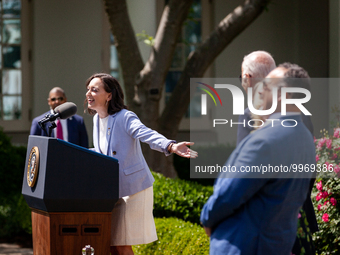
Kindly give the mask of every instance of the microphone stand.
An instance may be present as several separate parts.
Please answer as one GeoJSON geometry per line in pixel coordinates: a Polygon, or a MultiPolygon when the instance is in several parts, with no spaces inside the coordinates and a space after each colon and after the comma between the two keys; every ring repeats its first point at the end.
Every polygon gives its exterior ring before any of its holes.
{"type": "Polygon", "coordinates": [[[43,130],[47,135],[48,133],[48,137],[51,137],[52,130],[57,127],[56,126],[56,125],[54,121],[49,121],[51,124],[51,126],[49,126],[49,132],[47,132],[45,125],[49,118],[50,118],[51,114],[47,114],[43,119],[38,122],[39,125],[43,130]]]}
{"type": "Polygon", "coordinates": [[[51,121],[51,126],[49,126],[49,137],[51,137],[52,130],[57,127],[54,121],[52,123],[51,121]]]}
{"type": "Polygon", "coordinates": [[[47,137],[51,137],[52,130],[57,127],[57,126],[54,121],[58,118],[62,119],[66,119],[72,116],[76,113],[77,109],[77,107],[74,103],[68,102],[65,103],[60,105],[55,108],[51,114],[46,114],[45,117],[38,122],[39,125],[42,129],[49,136],[47,137]],[[45,126],[46,121],[52,123],[49,127],[48,134],[45,126]]]}

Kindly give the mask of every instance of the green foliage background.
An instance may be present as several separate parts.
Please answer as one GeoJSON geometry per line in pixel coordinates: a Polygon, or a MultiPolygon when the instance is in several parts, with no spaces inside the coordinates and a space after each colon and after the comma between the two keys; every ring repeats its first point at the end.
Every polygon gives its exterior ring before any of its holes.
{"type": "Polygon", "coordinates": [[[136,255],[139,254],[167,255],[168,254],[182,254],[186,255],[191,254],[209,254],[209,239],[202,227],[196,224],[184,221],[180,219],[174,218],[155,218],[158,240],[152,243],[144,245],[137,245],[132,247],[136,255]]]}
{"type": "MultiPolygon", "coordinates": [[[[177,157],[175,161],[175,167],[181,178],[186,180],[165,178],[162,174],[152,173],[155,179],[154,188],[154,215],[159,240],[150,244],[134,246],[133,248],[136,254],[209,254],[209,239],[205,234],[203,229],[199,224],[200,213],[203,206],[214,190],[211,185],[214,180],[190,180],[189,166],[190,160],[177,157]]],[[[0,238],[11,238],[25,234],[29,235],[32,231],[30,209],[21,194],[26,154],[26,148],[13,146],[10,140],[0,128],[0,179],[2,183],[0,187],[0,238]]],[[[328,191],[330,195],[317,201],[316,196],[321,192],[314,187],[312,197],[320,231],[313,235],[317,254],[338,254],[340,241],[340,178],[318,178],[317,182],[322,181],[324,191],[328,191]],[[329,200],[331,196],[338,201],[336,206],[330,205],[329,200]],[[326,212],[329,216],[329,222],[324,222],[322,217],[326,212]],[[320,211],[317,206],[326,202],[320,211]]],[[[320,158],[319,163],[329,162],[340,166],[340,149],[334,150],[340,146],[340,138],[327,137],[332,140],[332,148],[323,147],[316,150],[320,158]],[[339,154],[333,161],[328,158],[335,154],[339,154]]],[[[233,150],[233,146],[217,147],[215,153],[223,153],[227,158],[233,150]]],[[[200,148],[200,156],[205,155],[204,148],[200,148]]]]}
{"type": "Polygon", "coordinates": [[[153,187],[154,187],[154,217],[176,217],[180,219],[194,223],[199,224],[201,210],[203,206],[207,200],[211,195],[213,191],[212,186],[204,186],[199,184],[178,179],[174,179],[166,178],[161,174],[153,173],[155,180],[153,187]]]}
{"type": "Polygon", "coordinates": [[[30,210],[21,193],[26,154],[26,148],[13,146],[11,145],[10,138],[3,133],[2,129],[0,129],[0,160],[1,164],[0,169],[0,178],[1,182],[0,189],[0,238],[9,238],[26,233],[31,233],[31,225],[30,210]]]}
{"type": "Polygon", "coordinates": [[[312,195],[312,199],[319,229],[319,231],[313,234],[313,239],[317,255],[336,254],[340,254],[340,178],[339,180],[340,172],[340,128],[335,128],[332,136],[325,129],[321,134],[321,138],[316,140],[315,139],[316,153],[316,160],[323,170],[328,165],[328,171],[319,173],[314,185],[312,195]]]}

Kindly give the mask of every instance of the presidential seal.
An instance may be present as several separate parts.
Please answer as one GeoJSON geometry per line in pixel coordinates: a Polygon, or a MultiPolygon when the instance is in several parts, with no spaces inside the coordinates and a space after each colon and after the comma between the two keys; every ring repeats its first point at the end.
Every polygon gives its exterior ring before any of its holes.
{"type": "Polygon", "coordinates": [[[31,149],[30,154],[28,159],[27,174],[27,180],[28,186],[33,187],[34,187],[38,175],[39,163],[39,150],[37,146],[36,146],[31,149]]]}

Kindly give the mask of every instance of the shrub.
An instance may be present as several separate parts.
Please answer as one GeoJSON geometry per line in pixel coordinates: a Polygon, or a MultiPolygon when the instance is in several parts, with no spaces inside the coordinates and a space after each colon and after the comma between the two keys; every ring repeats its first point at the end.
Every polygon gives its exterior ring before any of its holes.
{"type": "Polygon", "coordinates": [[[132,247],[136,255],[139,254],[153,254],[155,255],[160,254],[164,255],[171,254],[209,254],[209,237],[205,233],[204,229],[200,226],[196,224],[190,222],[186,222],[182,220],[173,218],[155,218],[156,229],[157,229],[158,240],[152,243],[143,245],[137,245],[132,247]]]}
{"type": "MultiPolygon", "coordinates": [[[[236,146],[219,144],[220,145],[208,146],[203,146],[197,147],[193,148],[198,152],[200,162],[204,162],[204,165],[217,165],[215,164],[223,165],[231,154],[236,146]]],[[[181,157],[175,154],[174,157],[174,167],[177,173],[179,178],[184,180],[193,181],[203,185],[208,185],[212,186],[214,182],[214,179],[198,179],[200,178],[194,179],[190,178],[190,160],[198,160],[196,159],[190,159],[181,157]]]]}
{"type": "MultiPolygon", "coordinates": [[[[26,152],[26,148],[12,146],[8,137],[0,129],[0,159],[2,163],[0,170],[0,178],[5,181],[0,186],[0,237],[10,237],[23,232],[31,233],[31,221],[30,210],[21,194],[21,190],[23,181],[26,152]]],[[[199,220],[202,207],[212,193],[212,187],[207,187],[194,183],[178,179],[173,179],[165,178],[162,174],[153,173],[155,178],[154,189],[154,213],[155,217],[176,217],[193,223],[186,223],[191,226],[195,223],[199,224],[199,220]]]]}
{"type": "Polygon", "coordinates": [[[7,135],[3,133],[2,129],[0,129],[0,160],[1,164],[0,169],[0,178],[3,182],[0,186],[0,199],[15,194],[21,193],[21,190],[24,172],[26,152],[26,147],[16,147],[11,145],[10,139],[7,135]]]}
{"type": "Polygon", "coordinates": [[[17,194],[10,197],[7,197],[6,201],[0,205],[0,226],[2,226],[0,229],[0,237],[5,238],[11,238],[17,235],[32,234],[31,219],[31,210],[28,206],[24,198],[21,194],[17,194]]]}
{"type": "Polygon", "coordinates": [[[10,238],[20,233],[31,233],[31,221],[30,210],[21,193],[22,186],[25,167],[26,147],[20,147],[12,146],[10,139],[7,135],[3,133],[2,129],[0,129],[0,160],[1,164],[0,169],[0,180],[2,180],[0,187],[0,237],[10,238]]]}
{"type": "Polygon", "coordinates": [[[213,188],[209,186],[203,186],[199,184],[186,181],[178,179],[174,179],[166,178],[162,175],[157,173],[153,173],[155,180],[153,187],[154,189],[154,217],[174,217],[178,218],[195,223],[199,224],[200,215],[202,207],[213,192],[213,188]]]}
{"type": "Polygon", "coordinates": [[[317,253],[318,254],[338,254],[340,250],[340,209],[338,201],[340,200],[340,179],[337,177],[340,173],[340,138],[339,133],[340,129],[335,129],[333,136],[329,136],[327,132],[324,132],[323,137],[315,141],[316,143],[316,160],[318,165],[322,168],[326,167],[328,171],[332,173],[333,176],[322,173],[322,175],[318,177],[313,188],[312,198],[319,228],[318,232],[314,233],[313,238],[317,253]]]}

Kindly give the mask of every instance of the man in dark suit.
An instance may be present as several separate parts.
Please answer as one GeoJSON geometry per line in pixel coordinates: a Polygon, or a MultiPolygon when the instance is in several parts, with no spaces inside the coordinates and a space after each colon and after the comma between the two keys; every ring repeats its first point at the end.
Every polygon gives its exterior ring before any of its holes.
{"type": "MultiPolygon", "coordinates": [[[[88,137],[86,129],[83,118],[79,115],[75,115],[65,120],[61,119],[56,121],[58,127],[54,129],[52,133],[52,137],[56,137],[58,138],[83,147],[88,148],[88,137]]],[[[39,126],[38,122],[45,117],[45,115],[50,113],[58,106],[66,102],[67,100],[64,90],[59,87],[55,87],[50,91],[48,99],[48,104],[50,107],[50,111],[43,114],[33,119],[30,132],[30,135],[48,136],[48,134],[39,126]]],[[[48,128],[51,124],[46,122],[46,129],[48,133],[48,128]]]]}
{"type": "MultiPolygon", "coordinates": [[[[277,98],[278,105],[274,113],[270,115],[264,126],[255,132],[248,135],[236,148],[225,165],[236,167],[237,171],[233,173],[221,173],[214,186],[214,192],[202,209],[201,220],[205,230],[210,237],[210,254],[245,254],[249,255],[256,254],[290,254],[296,237],[298,213],[307,196],[310,180],[312,173],[306,171],[302,173],[302,179],[283,171],[273,172],[267,175],[254,172],[244,172],[244,169],[256,167],[263,170],[262,166],[283,167],[283,168],[301,164],[310,166],[315,164],[315,149],[313,137],[306,127],[302,122],[299,108],[293,104],[287,104],[287,115],[281,115],[281,95],[279,90],[277,98]],[[296,127],[284,127],[293,125],[297,123],[296,127]],[[281,125],[282,121],[286,122],[285,126],[281,125]]],[[[264,102],[264,110],[270,109],[273,101],[273,92],[274,88],[296,86],[295,83],[290,83],[288,78],[293,77],[300,73],[307,73],[300,67],[295,66],[289,69],[282,67],[277,68],[270,72],[263,84],[262,94],[264,102]]],[[[300,93],[287,93],[287,98],[299,97],[300,93]]],[[[308,81],[305,87],[309,87],[308,81]]]]}

